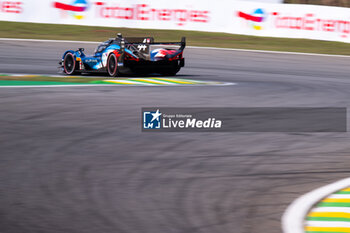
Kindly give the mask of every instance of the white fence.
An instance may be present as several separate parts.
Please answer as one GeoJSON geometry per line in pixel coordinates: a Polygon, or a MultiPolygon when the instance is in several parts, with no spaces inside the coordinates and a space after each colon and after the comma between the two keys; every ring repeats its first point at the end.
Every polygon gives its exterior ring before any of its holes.
{"type": "Polygon", "coordinates": [[[163,0],[47,0],[0,0],[0,20],[9,21],[66,24],[121,27],[163,29],[192,30],[263,36],[295,38],[304,38],[335,41],[350,42],[350,8],[286,4],[275,4],[258,2],[227,0],[210,1],[206,0],[179,0],[173,1],[163,0]]]}

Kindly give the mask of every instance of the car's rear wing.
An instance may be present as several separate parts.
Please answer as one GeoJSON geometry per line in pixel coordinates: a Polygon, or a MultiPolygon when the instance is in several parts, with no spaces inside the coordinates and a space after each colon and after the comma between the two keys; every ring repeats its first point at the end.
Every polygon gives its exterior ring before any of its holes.
{"type": "Polygon", "coordinates": [[[175,53],[166,55],[166,59],[171,59],[178,56],[180,54],[181,54],[186,46],[186,38],[184,37],[183,36],[180,42],[154,42],[154,39],[151,37],[144,37],[142,38],[122,38],[121,43],[121,47],[124,53],[125,48],[132,52],[133,56],[134,56],[139,59],[149,60],[150,58],[150,49],[153,45],[153,47],[157,47],[164,48],[174,46],[180,46],[176,51],[175,53]]]}

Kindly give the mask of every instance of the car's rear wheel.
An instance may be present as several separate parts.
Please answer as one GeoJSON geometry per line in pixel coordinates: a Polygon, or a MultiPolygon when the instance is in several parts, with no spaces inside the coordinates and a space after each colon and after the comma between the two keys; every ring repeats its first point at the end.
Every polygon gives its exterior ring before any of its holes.
{"type": "Polygon", "coordinates": [[[118,68],[117,58],[115,54],[113,53],[111,53],[108,58],[107,63],[107,70],[108,74],[112,77],[115,77],[120,75],[120,71],[119,73],[118,68]]]}
{"type": "Polygon", "coordinates": [[[69,52],[65,55],[63,63],[64,72],[69,75],[72,75],[78,73],[76,72],[77,68],[77,63],[74,56],[71,52],[69,52]]]}
{"type": "Polygon", "coordinates": [[[161,75],[166,76],[174,76],[179,72],[181,68],[178,64],[177,61],[175,62],[169,67],[162,70],[161,70],[160,74],[161,72],[161,75]]]}

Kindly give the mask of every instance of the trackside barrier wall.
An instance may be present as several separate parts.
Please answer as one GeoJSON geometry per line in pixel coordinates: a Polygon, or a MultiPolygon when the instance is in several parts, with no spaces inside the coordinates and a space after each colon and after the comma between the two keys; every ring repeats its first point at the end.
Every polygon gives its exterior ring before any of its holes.
{"type": "Polygon", "coordinates": [[[215,1],[207,0],[178,0],[174,1],[164,0],[44,0],[0,0],[0,20],[5,21],[65,24],[101,26],[159,29],[194,30],[199,31],[222,32],[249,35],[294,38],[303,38],[334,41],[350,42],[350,8],[289,4],[267,3],[246,1],[224,0],[215,1]]]}

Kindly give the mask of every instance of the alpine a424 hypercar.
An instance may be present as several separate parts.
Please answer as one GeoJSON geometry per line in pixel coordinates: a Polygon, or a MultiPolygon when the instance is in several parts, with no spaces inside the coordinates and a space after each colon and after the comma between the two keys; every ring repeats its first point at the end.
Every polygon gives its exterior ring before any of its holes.
{"type": "Polygon", "coordinates": [[[185,37],[181,38],[181,42],[162,42],[155,43],[153,37],[135,38],[124,38],[119,32],[117,37],[106,41],[99,44],[95,51],[94,55],[88,56],[84,54],[84,49],[80,47],[77,51],[69,50],[64,53],[62,59],[59,63],[63,72],[70,75],[93,72],[102,72],[114,77],[131,72],[136,74],[141,73],[143,74],[158,73],[162,75],[175,75],[185,63],[183,56],[183,52],[186,45],[185,37]]]}

